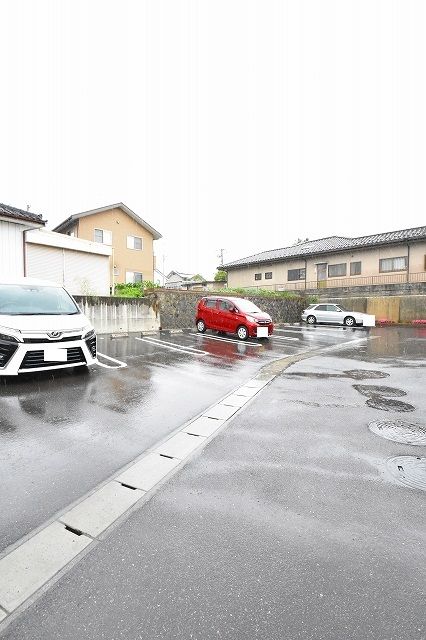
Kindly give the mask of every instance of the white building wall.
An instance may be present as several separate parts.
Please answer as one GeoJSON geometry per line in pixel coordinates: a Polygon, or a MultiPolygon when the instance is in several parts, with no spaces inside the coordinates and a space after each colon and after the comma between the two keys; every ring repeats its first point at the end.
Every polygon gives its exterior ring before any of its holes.
{"type": "Polygon", "coordinates": [[[0,277],[20,276],[24,276],[24,262],[23,239],[24,226],[13,222],[0,221],[0,277]]]}

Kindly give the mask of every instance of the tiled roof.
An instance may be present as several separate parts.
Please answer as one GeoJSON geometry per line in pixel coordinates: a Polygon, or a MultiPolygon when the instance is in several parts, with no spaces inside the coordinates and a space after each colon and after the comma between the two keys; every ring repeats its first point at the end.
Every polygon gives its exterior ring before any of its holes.
{"type": "Polygon", "coordinates": [[[45,225],[47,223],[42,218],[42,214],[37,214],[27,211],[22,210],[11,206],[0,203],[0,217],[5,217],[13,219],[27,221],[39,224],[45,225]]]}
{"type": "Polygon", "coordinates": [[[144,220],[123,203],[119,203],[109,205],[95,209],[71,215],[65,220],[58,225],[52,230],[61,233],[65,233],[73,226],[75,221],[81,218],[101,213],[105,213],[117,208],[120,209],[148,231],[152,235],[154,240],[160,239],[163,236],[144,220]]]}
{"type": "Polygon", "coordinates": [[[226,264],[220,267],[226,270],[243,266],[253,265],[263,263],[274,262],[291,258],[304,257],[333,252],[368,247],[374,245],[389,244],[402,242],[410,240],[417,240],[426,239],[426,226],[396,231],[388,232],[355,238],[351,238],[336,236],[315,240],[303,242],[289,247],[266,251],[244,258],[226,264]]]}

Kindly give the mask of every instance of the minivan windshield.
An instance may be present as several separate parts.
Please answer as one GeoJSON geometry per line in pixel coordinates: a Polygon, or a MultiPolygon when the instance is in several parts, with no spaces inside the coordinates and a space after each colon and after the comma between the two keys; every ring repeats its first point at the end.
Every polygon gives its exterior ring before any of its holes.
{"type": "Polygon", "coordinates": [[[0,284],[0,315],[70,315],[79,314],[80,311],[68,293],[62,287],[48,286],[5,284],[0,284]]]}
{"type": "Polygon", "coordinates": [[[237,305],[240,311],[250,313],[262,313],[260,309],[253,303],[249,300],[241,299],[242,300],[238,300],[237,305]]]}

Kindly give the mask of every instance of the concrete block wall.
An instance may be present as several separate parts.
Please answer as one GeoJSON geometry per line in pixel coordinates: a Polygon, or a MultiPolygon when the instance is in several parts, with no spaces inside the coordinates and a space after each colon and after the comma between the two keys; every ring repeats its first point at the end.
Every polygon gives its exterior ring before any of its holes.
{"type": "Polygon", "coordinates": [[[375,315],[377,320],[386,319],[396,323],[409,323],[415,320],[426,319],[426,295],[406,295],[404,296],[350,297],[332,297],[322,298],[321,302],[331,302],[342,305],[349,309],[370,314],[375,315]]]}
{"type": "Polygon", "coordinates": [[[147,331],[158,330],[160,326],[160,318],[158,304],[155,294],[140,298],[132,298],[81,296],[74,296],[77,303],[93,325],[98,333],[124,333],[140,331],[147,331]]]}

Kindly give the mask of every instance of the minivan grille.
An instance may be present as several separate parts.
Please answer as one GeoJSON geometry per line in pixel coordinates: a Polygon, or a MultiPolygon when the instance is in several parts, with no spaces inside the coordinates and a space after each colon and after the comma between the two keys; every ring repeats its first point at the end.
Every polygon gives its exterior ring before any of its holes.
{"type": "Polygon", "coordinates": [[[24,369],[40,368],[45,367],[47,368],[53,366],[70,364],[87,363],[81,347],[67,348],[67,362],[48,362],[44,361],[44,351],[42,350],[28,351],[25,356],[20,367],[21,370],[24,369]]]}
{"type": "Polygon", "coordinates": [[[36,344],[47,343],[53,343],[53,344],[62,342],[73,341],[81,340],[81,335],[79,335],[75,336],[63,337],[59,339],[37,338],[24,338],[23,342],[26,343],[36,344]]]}

